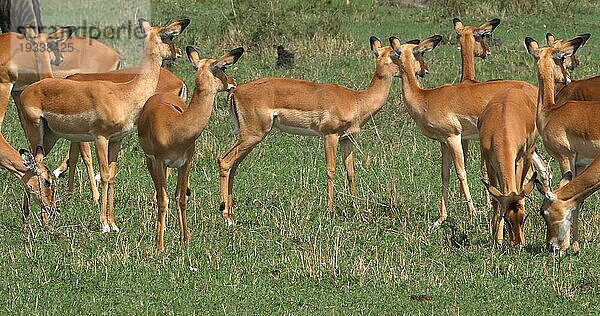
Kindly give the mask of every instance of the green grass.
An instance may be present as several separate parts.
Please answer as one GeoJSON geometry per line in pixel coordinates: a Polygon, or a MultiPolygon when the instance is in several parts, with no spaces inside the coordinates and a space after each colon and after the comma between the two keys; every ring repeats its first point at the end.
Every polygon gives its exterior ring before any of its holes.
{"type": "MultiPolygon", "coordinates": [[[[490,211],[484,207],[483,187],[480,183],[478,143],[471,143],[468,169],[471,190],[479,211],[470,222],[453,173],[448,223],[437,230],[428,230],[437,217],[440,191],[440,144],[423,136],[403,108],[399,79],[394,82],[387,104],[359,135],[356,148],[358,197],[351,199],[339,159],[336,186],[336,213],[327,210],[323,140],[273,131],[240,166],[234,185],[237,227],[225,226],[218,211],[219,197],[216,158],[232,144],[231,125],[224,94],[218,97],[210,124],[199,139],[190,184],[192,192],[187,216],[192,238],[189,248],[180,247],[177,219],[172,202],[165,239],[167,251],[156,254],[154,241],[156,213],[150,205],[153,187],[134,133],[126,139],[119,161],[115,205],[120,234],[100,234],[97,205],[93,205],[82,165],[78,169],[75,193],[65,193],[66,180],[59,180],[59,194],[63,214],[48,229],[41,226],[35,217],[23,225],[20,213],[22,186],[5,170],[0,175],[0,314],[367,314],[524,314],[593,313],[600,302],[600,217],[598,197],[590,197],[581,213],[582,254],[555,258],[544,252],[545,225],[538,213],[540,198],[535,192],[528,202],[527,245],[523,251],[491,247],[489,228],[490,211]]],[[[342,1],[152,1],[152,20],[164,22],[172,18],[189,17],[193,23],[176,41],[181,47],[193,43],[202,55],[214,57],[242,44],[248,51],[230,72],[239,83],[266,76],[294,77],[323,82],[336,82],[358,90],[367,87],[375,64],[367,42],[371,35],[379,35],[385,43],[391,34],[405,40],[441,34],[449,39],[453,33],[451,18],[458,14],[470,26],[498,16],[503,20],[493,36],[501,42],[489,60],[477,60],[478,79],[508,78],[537,82],[533,60],[524,49],[523,40],[528,35],[542,42],[548,30],[563,39],[588,31],[594,35],[578,53],[582,64],[573,77],[584,78],[600,73],[598,47],[599,5],[591,1],[576,1],[563,11],[562,1],[540,2],[539,11],[498,0],[474,4],[466,1],[438,2],[439,6],[427,7],[396,6],[394,1],[353,1],[349,7],[342,1]],[[297,53],[296,68],[288,70],[276,69],[274,45],[282,43],[297,53]]],[[[422,84],[429,88],[460,80],[460,58],[454,41],[425,55],[432,71],[422,84]]],[[[12,102],[1,130],[15,149],[27,146],[12,102]]],[[[185,59],[176,64],[174,70],[193,87],[193,69],[185,59]]],[[[63,140],[47,158],[47,164],[55,167],[68,146],[63,140]]],[[[171,179],[169,193],[173,196],[175,179],[171,179]]]]}

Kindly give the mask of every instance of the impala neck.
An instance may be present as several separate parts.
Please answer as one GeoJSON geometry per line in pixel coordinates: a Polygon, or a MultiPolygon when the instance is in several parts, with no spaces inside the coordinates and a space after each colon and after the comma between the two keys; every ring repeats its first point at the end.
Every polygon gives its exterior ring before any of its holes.
{"type": "Polygon", "coordinates": [[[54,78],[53,73],[52,71],[50,59],[47,52],[35,52],[34,55],[34,59],[36,64],[37,72],[40,81],[41,80],[47,78],[54,78]]]}
{"type": "Polygon", "coordinates": [[[555,105],[555,82],[553,74],[551,67],[545,67],[542,59],[538,63],[538,81],[539,85],[538,100],[538,116],[543,109],[550,108],[555,105]],[[551,71],[547,71],[548,68],[551,71]]]}
{"type": "Polygon", "coordinates": [[[474,48],[474,41],[465,40],[461,42],[461,53],[462,69],[461,82],[468,81],[475,81],[475,57],[473,53],[474,48]]]}
{"type": "Polygon", "coordinates": [[[402,74],[402,85],[403,93],[405,101],[404,103],[407,108],[410,112],[421,112],[422,105],[420,101],[423,95],[423,90],[418,83],[414,69],[410,68],[411,69],[403,69],[402,74]]]}
{"type": "Polygon", "coordinates": [[[22,178],[28,170],[23,163],[20,154],[6,141],[4,137],[0,134],[0,164],[10,171],[10,172],[16,176],[24,182],[22,178]]]}
{"type": "Polygon", "coordinates": [[[196,80],[193,94],[188,107],[181,115],[181,117],[178,121],[177,131],[176,135],[181,140],[195,140],[205,128],[211,115],[217,91],[214,90],[204,89],[200,86],[199,80],[196,80]]]}
{"type": "Polygon", "coordinates": [[[359,112],[363,118],[367,119],[378,112],[383,106],[387,99],[393,77],[384,73],[383,66],[378,65],[375,73],[367,89],[361,92],[362,105],[359,112]]]}
{"type": "Polygon", "coordinates": [[[573,199],[578,204],[582,202],[586,198],[592,194],[600,188],[600,159],[595,159],[581,174],[577,176],[570,182],[556,191],[557,198],[564,201],[573,199]]]}
{"type": "Polygon", "coordinates": [[[159,80],[160,68],[162,61],[162,57],[159,50],[159,47],[153,44],[149,44],[149,40],[147,38],[145,45],[144,55],[142,59],[139,71],[133,79],[129,82],[124,84],[130,92],[131,104],[140,110],[142,109],[145,102],[148,99],[154,94],[159,80]]]}

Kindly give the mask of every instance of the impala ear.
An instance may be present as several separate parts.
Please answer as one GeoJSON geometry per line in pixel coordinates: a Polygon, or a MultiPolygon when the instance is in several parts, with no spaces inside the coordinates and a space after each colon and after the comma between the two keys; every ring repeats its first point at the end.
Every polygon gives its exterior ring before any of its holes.
{"type": "Polygon", "coordinates": [[[491,34],[500,23],[500,19],[496,18],[488,21],[480,26],[476,32],[480,35],[491,35],[491,34]]]}
{"type": "Polygon", "coordinates": [[[181,19],[174,22],[163,28],[166,35],[171,36],[176,36],[178,35],[185,30],[186,27],[190,24],[190,20],[186,18],[187,19],[181,19]]]}
{"type": "Polygon", "coordinates": [[[494,199],[495,200],[499,202],[500,202],[500,199],[504,197],[504,193],[503,195],[498,189],[491,185],[487,182],[483,180],[481,180],[487,190],[494,199]]]}
{"type": "Polygon", "coordinates": [[[372,51],[376,57],[379,57],[380,53],[379,51],[381,48],[381,42],[379,38],[375,36],[371,36],[370,39],[370,46],[372,51]]]}
{"type": "Polygon", "coordinates": [[[19,33],[23,34],[26,40],[30,41],[34,39],[38,36],[37,32],[32,28],[30,27],[26,27],[20,26],[18,29],[19,33]]]}
{"type": "Polygon", "coordinates": [[[400,48],[401,44],[400,40],[396,37],[395,36],[391,36],[389,39],[389,41],[390,45],[396,54],[400,56],[401,52],[400,48]]]}
{"type": "Polygon", "coordinates": [[[556,41],[556,39],[554,35],[552,33],[548,32],[546,35],[546,41],[548,46],[553,46],[556,41]]]}
{"type": "Polygon", "coordinates": [[[535,186],[539,193],[543,195],[545,199],[547,199],[552,202],[556,200],[556,196],[548,187],[543,184],[536,178],[535,177],[534,182],[535,186]]]}
{"type": "Polygon", "coordinates": [[[423,54],[424,53],[432,50],[441,42],[442,38],[442,36],[438,35],[434,35],[419,43],[413,50],[415,53],[419,53],[423,54]]]}
{"type": "Polygon", "coordinates": [[[581,37],[583,40],[582,44],[579,46],[584,46],[589,38],[591,37],[591,34],[587,33],[583,34],[581,34],[576,37],[581,37]]]}
{"type": "Polygon", "coordinates": [[[186,46],[186,53],[190,62],[194,68],[195,69],[197,70],[199,67],[200,57],[199,53],[194,47],[190,46],[186,46]]]}
{"type": "Polygon", "coordinates": [[[74,26],[65,26],[67,27],[62,27],[57,31],[52,34],[49,35],[49,39],[51,39],[60,42],[66,41],[68,39],[76,32],[77,28],[74,26]]]}
{"type": "Polygon", "coordinates": [[[244,52],[244,51],[243,47],[238,47],[230,51],[218,59],[216,64],[215,65],[215,66],[220,68],[222,67],[226,67],[234,64],[237,62],[244,52]]]}
{"type": "Polygon", "coordinates": [[[562,45],[558,45],[560,46],[559,51],[560,56],[563,57],[567,57],[572,55],[575,54],[578,49],[582,46],[585,41],[583,37],[578,36],[570,40],[564,44],[562,45]]]}
{"type": "Polygon", "coordinates": [[[37,146],[36,148],[35,155],[35,159],[38,164],[42,162],[45,157],[45,152],[42,146],[37,146]]]}
{"type": "Polygon", "coordinates": [[[452,19],[454,27],[456,33],[457,33],[459,36],[464,26],[461,20],[457,17],[456,17],[452,19]]]}
{"type": "Polygon", "coordinates": [[[570,171],[565,172],[559,183],[559,187],[562,187],[572,181],[573,177],[573,175],[572,171],[568,170],[570,171]]]}
{"type": "Polygon", "coordinates": [[[535,181],[537,178],[537,172],[534,172],[533,176],[532,177],[528,183],[526,184],[525,185],[521,193],[522,196],[528,196],[532,191],[535,185],[535,181]]]}
{"type": "Polygon", "coordinates": [[[19,152],[21,156],[23,164],[24,164],[27,169],[33,172],[37,172],[38,168],[37,163],[35,158],[28,150],[24,149],[20,149],[19,152]]]}
{"type": "Polygon", "coordinates": [[[141,17],[138,21],[140,28],[141,34],[145,36],[144,37],[148,35],[148,32],[151,27],[150,23],[144,19],[142,18],[141,17]]]}
{"type": "Polygon", "coordinates": [[[525,40],[525,45],[530,55],[532,55],[535,59],[539,58],[539,46],[537,42],[532,38],[530,37],[526,37],[525,40]]]}

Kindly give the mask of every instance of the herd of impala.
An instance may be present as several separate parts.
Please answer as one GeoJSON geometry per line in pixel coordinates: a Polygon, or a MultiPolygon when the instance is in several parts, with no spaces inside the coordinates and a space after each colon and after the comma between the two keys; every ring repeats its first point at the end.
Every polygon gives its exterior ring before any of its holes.
{"type": "Polygon", "coordinates": [[[182,243],[189,243],[186,215],[189,176],[196,140],[207,125],[218,92],[229,92],[230,111],[236,137],[234,144],[218,158],[222,217],[233,226],[233,181],[236,169],[248,153],[274,128],[293,134],[319,135],[324,138],[328,189],[328,207],[333,210],[336,154],[339,144],[351,192],[356,194],[353,148],[353,138],[363,125],[384,106],[394,77],[400,77],[406,110],[423,134],[441,143],[442,189],[439,219],[433,224],[438,227],[447,217],[450,164],[453,162],[470,215],[476,212],[468,186],[465,164],[469,139],[480,139],[484,181],[493,213],[491,221],[493,243],[502,245],[506,224],[510,245],[524,246],[525,198],[536,187],[544,196],[541,212],[547,226],[546,240],[549,250],[563,253],[570,245],[578,253],[578,212],[584,199],[600,187],[600,127],[600,76],[571,82],[568,71],[579,65],[575,52],[590,38],[589,33],[562,41],[547,33],[547,45],[542,47],[532,38],[525,38],[525,46],[537,63],[538,86],[524,81],[508,80],[476,81],[475,57],[485,58],[491,54],[487,41],[500,22],[497,18],[476,27],[464,25],[459,18],[452,20],[460,43],[462,64],[461,82],[430,89],[421,88],[417,79],[430,71],[422,56],[436,47],[443,38],[437,34],[426,39],[403,42],[392,36],[387,47],[375,36],[370,39],[371,49],[376,58],[375,72],[368,89],[357,91],[332,83],[324,84],[289,78],[263,78],[239,85],[224,70],[237,61],[245,50],[237,48],[218,58],[202,58],[196,49],[188,45],[185,52],[196,71],[195,84],[190,102],[186,104],[187,92],[186,83],[160,65],[164,60],[178,58],[182,52],[172,42],[191,22],[184,18],[165,26],[152,26],[143,19],[138,20],[145,39],[140,67],[117,70],[121,59],[114,50],[96,40],[74,36],[75,27],[64,27],[51,34],[37,33],[32,29],[0,34],[0,52],[0,127],[12,93],[31,152],[22,148],[19,153],[0,135],[0,163],[23,182],[25,189],[22,210],[25,219],[29,215],[31,195],[40,203],[43,223],[47,223],[58,214],[52,175],[42,161],[60,137],[71,141],[70,150],[62,165],[54,173],[55,177],[70,168],[68,190],[73,186],[73,169],[80,154],[85,162],[94,201],[100,203],[101,232],[119,232],[114,216],[114,187],[118,156],[122,141],[137,126],[137,133],[155,189],[158,212],[156,242],[158,250],[164,250],[163,239],[168,202],[166,184],[171,167],[178,170],[176,200],[182,243]],[[549,189],[551,175],[534,148],[539,134],[549,154],[559,162],[563,176],[558,190],[549,189]],[[100,169],[100,193],[96,186],[91,158],[90,141],[94,142],[100,169]],[[23,51],[23,43],[49,48],[44,50],[23,51]]]}

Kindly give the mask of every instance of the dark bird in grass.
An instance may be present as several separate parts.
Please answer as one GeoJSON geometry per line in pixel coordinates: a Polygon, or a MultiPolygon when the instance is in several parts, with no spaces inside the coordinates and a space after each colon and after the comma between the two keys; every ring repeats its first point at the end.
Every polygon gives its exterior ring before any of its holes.
{"type": "Polygon", "coordinates": [[[294,65],[294,53],[291,52],[285,49],[282,45],[279,45],[275,48],[277,48],[277,66],[283,68],[292,68],[294,65]]]}

